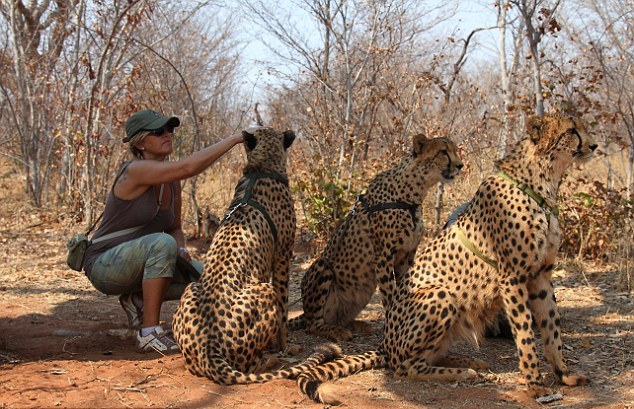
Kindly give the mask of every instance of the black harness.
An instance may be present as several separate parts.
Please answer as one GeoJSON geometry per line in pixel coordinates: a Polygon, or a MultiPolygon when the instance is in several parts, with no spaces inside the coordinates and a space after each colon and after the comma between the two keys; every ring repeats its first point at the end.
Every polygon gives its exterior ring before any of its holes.
{"type": "Polygon", "coordinates": [[[356,202],[360,203],[364,211],[369,214],[385,210],[394,209],[400,209],[409,211],[413,221],[416,222],[416,215],[420,205],[399,201],[393,202],[381,203],[369,206],[365,197],[365,195],[361,194],[356,197],[356,202]]]}
{"type": "Polygon", "coordinates": [[[223,224],[229,219],[233,212],[242,207],[249,206],[254,208],[262,214],[268,223],[276,242],[278,234],[275,224],[263,205],[252,198],[253,190],[256,184],[259,179],[270,179],[278,181],[288,187],[288,180],[284,177],[276,173],[265,173],[258,172],[245,175],[238,184],[247,183],[243,197],[235,199],[232,201],[223,219],[223,224]]]}

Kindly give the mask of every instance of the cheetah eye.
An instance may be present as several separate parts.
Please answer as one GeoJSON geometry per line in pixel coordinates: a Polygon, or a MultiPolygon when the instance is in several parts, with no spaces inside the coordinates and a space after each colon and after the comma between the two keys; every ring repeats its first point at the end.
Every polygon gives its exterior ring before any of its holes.
{"type": "Polygon", "coordinates": [[[577,130],[576,128],[571,128],[567,130],[564,135],[566,135],[572,138],[576,138],[581,144],[581,136],[577,130]]]}

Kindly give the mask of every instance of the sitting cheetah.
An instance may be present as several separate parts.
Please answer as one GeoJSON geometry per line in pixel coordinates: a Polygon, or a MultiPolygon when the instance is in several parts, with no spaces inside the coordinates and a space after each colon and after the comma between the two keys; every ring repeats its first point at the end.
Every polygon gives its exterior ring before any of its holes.
{"type": "Polygon", "coordinates": [[[305,328],[311,333],[337,340],[348,340],[352,338],[351,328],[361,329],[363,323],[353,320],[367,304],[375,291],[378,281],[384,304],[388,303],[394,291],[393,271],[397,278],[410,267],[423,232],[421,204],[429,188],[439,182],[452,180],[463,166],[458,156],[456,144],[445,138],[428,139],[422,134],[414,135],[412,153],[395,166],[377,175],[369,185],[365,194],[360,196],[346,219],[336,231],[322,254],[304,274],[301,285],[304,314],[289,321],[289,330],[305,328]]]}
{"type": "Polygon", "coordinates": [[[558,188],[571,163],[589,160],[597,146],[579,119],[554,115],[543,117],[531,117],[527,124],[527,133],[507,156],[496,163],[498,172],[483,181],[467,209],[418,254],[412,267],[400,280],[393,302],[386,314],[383,343],[381,349],[315,367],[298,377],[300,388],[314,400],[335,403],[336,397],[324,381],[351,374],[366,368],[390,367],[396,377],[412,380],[430,380],[453,381],[477,377],[476,370],[485,367],[484,362],[443,357],[447,350],[458,339],[478,340],[485,327],[503,308],[510,320],[519,355],[519,367],[531,397],[552,393],[543,384],[532,325],[534,318],[540,330],[547,360],[562,383],[572,386],[585,384],[588,378],[570,372],[563,358],[559,315],[551,282],[551,274],[560,240],[556,203],[558,188]]]}
{"type": "Polygon", "coordinates": [[[276,339],[279,349],[286,349],[286,331],[289,266],[291,261],[296,219],[286,173],[286,151],[296,138],[292,131],[277,132],[269,128],[262,128],[252,133],[243,132],[248,162],[235,190],[234,200],[216,234],[207,254],[203,271],[199,281],[188,286],[174,315],[173,328],[174,336],[182,351],[187,368],[195,375],[204,376],[220,384],[241,384],[281,378],[291,378],[315,364],[338,354],[336,348],[321,349],[304,364],[293,368],[257,375],[252,373],[263,369],[264,360],[261,355],[276,339]]]}

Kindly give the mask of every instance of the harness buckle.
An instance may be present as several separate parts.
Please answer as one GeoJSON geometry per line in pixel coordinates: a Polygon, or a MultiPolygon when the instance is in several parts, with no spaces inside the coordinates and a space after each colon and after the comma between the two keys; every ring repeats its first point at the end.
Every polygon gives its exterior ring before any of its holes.
{"type": "Polygon", "coordinates": [[[223,219],[223,221],[227,221],[230,218],[234,211],[241,207],[245,207],[247,204],[248,203],[241,202],[237,204],[228,209],[223,219]]]}

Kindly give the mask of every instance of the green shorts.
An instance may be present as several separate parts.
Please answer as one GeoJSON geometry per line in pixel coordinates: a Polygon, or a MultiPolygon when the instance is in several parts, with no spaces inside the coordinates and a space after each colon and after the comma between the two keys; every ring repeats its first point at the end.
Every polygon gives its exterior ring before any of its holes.
{"type": "MultiPolygon", "coordinates": [[[[142,291],[142,280],[157,278],[172,278],[172,282],[165,296],[165,300],[175,300],[179,299],[186,287],[193,279],[189,274],[176,268],[177,244],[175,240],[171,235],[164,233],[155,233],[125,242],[103,253],[95,262],[92,267],[89,279],[95,288],[102,293],[111,295],[127,294],[142,291]]],[[[202,271],[202,262],[193,259],[191,263],[198,272],[202,271]]]]}

